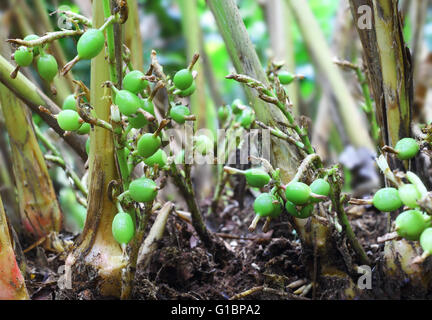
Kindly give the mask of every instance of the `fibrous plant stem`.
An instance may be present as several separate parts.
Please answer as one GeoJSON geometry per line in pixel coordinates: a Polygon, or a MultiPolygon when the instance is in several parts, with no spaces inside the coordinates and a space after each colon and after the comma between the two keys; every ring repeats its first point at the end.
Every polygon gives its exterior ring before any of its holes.
{"type": "Polygon", "coordinates": [[[412,94],[412,77],[409,81],[411,75],[406,74],[410,71],[407,65],[406,51],[402,36],[396,37],[394,35],[395,29],[402,33],[396,1],[390,0],[380,0],[375,2],[374,9],[375,29],[377,40],[377,47],[381,62],[382,82],[386,107],[386,112],[387,130],[388,134],[386,144],[392,147],[394,147],[401,137],[406,137],[410,136],[410,109],[412,94]]]}
{"type": "Polygon", "coordinates": [[[403,36],[402,25],[400,20],[396,1],[390,0],[373,1],[369,0],[350,0],[350,3],[354,21],[363,21],[359,7],[368,7],[373,15],[371,28],[360,28],[359,23],[355,24],[363,46],[363,60],[366,67],[369,82],[374,98],[376,106],[376,118],[381,131],[380,147],[387,145],[393,148],[400,138],[410,136],[410,107],[412,103],[412,81],[411,66],[403,36]]]}
{"type": "MultiPolygon", "coordinates": [[[[66,262],[66,272],[78,261],[97,270],[99,276],[98,289],[102,295],[120,296],[121,290],[121,271],[125,265],[122,249],[113,237],[111,229],[113,219],[117,211],[116,205],[108,193],[108,187],[111,181],[120,179],[114,155],[115,150],[112,132],[103,128],[95,127],[90,136],[91,141],[89,161],[89,192],[87,217],[84,229],[73,251],[69,256],[66,262]]],[[[110,79],[110,69],[103,52],[91,61],[91,91],[90,102],[94,109],[95,114],[98,118],[110,122],[111,98],[106,96],[105,89],[101,85],[110,79]]],[[[93,0],[93,25],[99,28],[104,22],[104,14],[103,10],[105,0],[93,0]]]]}

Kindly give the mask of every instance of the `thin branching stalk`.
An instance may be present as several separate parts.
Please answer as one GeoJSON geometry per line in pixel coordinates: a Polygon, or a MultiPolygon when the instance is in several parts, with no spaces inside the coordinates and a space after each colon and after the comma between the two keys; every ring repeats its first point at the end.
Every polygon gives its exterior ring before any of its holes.
{"type": "Polygon", "coordinates": [[[59,156],[47,155],[45,155],[45,159],[58,165],[63,169],[68,177],[73,181],[75,188],[79,190],[83,195],[86,199],[88,195],[88,193],[87,188],[82,184],[80,179],[76,173],[70,168],[67,166],[63,158],[59,156]]]}
{"type": "Polygon", "coordinates": [[[336,212],[340,222],[348,240],[357,254],[361,263],[363,264],[370,265],[370,261],[367,255],[362,246],[359,242],[354,233],[350,224],[344,208],[344,197],[341,193],[341,180],[340,171],[336,170],[329,178],[330,183],[331,187],[331,198],[333,206],[336,212]]]}
{"type": "Polygon", "coordinates": [[[202,216],[201,211],[198,204],[192,184],[190,176],[187,175],[183,176],[175,163],[171,163],[171,175],[173,179],[175,184],[179,190],[186,202],[191,213],[192,219],[192,224],[197,233],[201,240],[207,248],[213,248],[213,243],[211,235],[206,226],[202,216]]]}
{"type": "Polygon", "coordinates": [[[376,114],[373,101],[372,100],[367,79],[362,71],[360,66],[354,64],[347,61],[342,61],[336,60],[335,63],[340,66],[354,71],[357,77],[357,79],[361,87],[364,99],[363,111],[365,112],[368,118],[371,134],[371,136],[379,149],[380,129],[376,118],[376,114]]]}
{"type": "Polygon", "coordinates": [[[80,35],[84,32],[81,30],[63,30],[61,31],[57,31],[49,32],[46,34],[34,40],[29,40],[29,41],[21,39],[8,39],[7,42],[15,44],[21,46],[32,47],[41,46],[46,44],[51,43],[59,39],[73,36],[80,35]]]}
{"type": "MultiPolygon", "coordinates": [[[[217,178],[215,190],[213,196],[212,202],[208,209],[207,215],[211,215],[211,214],[216,212],[224,187],[228,179],[225,173],[223,164],[218,164],[217,169],[217,178]]],[[[229,153],[227,149],[228,145],[229,135],[233,133],[234,127],[233,129],[234,123],[232,115],[225,126],[225,129],[227,129],[227,134],[218,137],[218,141],[223,138],[222,145],[222,149],[224,153],[223,163],[226,163],[228,159],[229,153]]],[[[218,148],[219,151],[219,145],[218,148]]]]}
{"type": "Polygon", "coordinates": [[[66,162],[64,158],[56,147],[41,131],[37,124],[33,124],[36,135],[38,139],[46,148],[52,152],[52,155],[45,155],[45,159],[49,161],[53,162],[60,166],[65,172],[67,176],[71,179],[73,183],[75,188],[81,192],[83,196],[87,199],[88,195],[88,191],[86,186],[82,182],[78,175],[66,162]]]}
{"type": "MultiPolygon", "coordinates": [[[[48,31],[52,32],[53,30],[48,20],[48,29],[45,24],[45,19],[48,15],[45,9],[40,9],[44,6],[41,1],[36,2],[37,8],[45,11],[38,13],[38,17],[41,16],[43,23],[37,25],[36,31],[33,27],[29,20],[34,17],[30,16],[32,12],[25,1],[18,1],[20,2],[14,5],[12,0],[11,6],[14,10],[15,16],[23,39],[26,35],[35,34],[40,34],[42,37],[48,31]]],[[[53,85],[57,94],[51,98],[57,103],[61,104],[66,96],[73,90],[71,81],[71,77],[69,82],[64,78],[58,76],[53,79],[53,85]]],[[[59,44],[55,40],[52,44],[55,56],[62,66],[64,64],[68,61],[56,54],[58,50],[62,50],[59,44]]],[[[44,88],[51,92],[50,83],[43,82],[44,88]]]]}

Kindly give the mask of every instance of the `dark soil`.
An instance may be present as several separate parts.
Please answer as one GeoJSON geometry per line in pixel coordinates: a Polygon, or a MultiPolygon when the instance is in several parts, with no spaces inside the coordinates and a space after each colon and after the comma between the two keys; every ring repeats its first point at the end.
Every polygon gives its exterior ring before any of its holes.
{"type": "MultiPolygon", "coordinates": [[[[219,299],[224,300],[249,289],[261,286],[265,288],[245,297],[247,299],[327,299],[343,297],[342,288],[328,279],[318,279],[316,287],[303,296],[295,295],[294,291],[299,287],[289,289],[288,285],[302,279],[306,285],[311,283],[310,276],[302,261],[314,259],[303,252],[298,238],[290,225],[286,214],[273,221],[269,232],[263,233],[259,227],[254,233],[248,232],[248,227],[254,216],[252,205],[253,197],[246,196],[244,209],[240,210],[235,201],[225,204],[224,209],[219,213],[207,218],[208,229],[219,235],[234,253],[233,258],[222,265],[218,265],[199,240],[191,225],[172,214],[168,221],[164,238],[160,241],[148,267],[144,269],[138,265],[136,283],[133,293],[133,299],[157,300],[172,299],[219,299]]],[[[27,284],[33,299],[104,299],[88,288],[70,296],[58,288],[57,283],[63,272],[64,256],[57,256],[40,248],[35,248],[26,255],[30,276],[27,284]]],[[[373,263],[374,281],[380,277],[378,265],[384,244],[378,245],[376,239],[386,233],[386,215],[375,212],[372,208],[354,207],[348,209],[351,225],[373,263]]],[[[372,290],[365,290],[358,298],[362,299],[379,298],[393,298],[379,287],[372,290]]],[[[207,212],[205,205],[202,212],[207,212]]],[[[399,287],[403,284],[394,284],[399,287]]]]}

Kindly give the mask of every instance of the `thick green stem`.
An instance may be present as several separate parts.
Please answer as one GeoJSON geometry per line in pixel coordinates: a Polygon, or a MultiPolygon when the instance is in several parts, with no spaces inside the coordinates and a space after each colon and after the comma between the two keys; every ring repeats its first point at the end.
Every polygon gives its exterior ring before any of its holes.
{"type": "MultiPolygon", "coordinates": [[[[119,179],[117,167],[114,154],[115,150],[112,132],[100,127],[96,127],[91,131],[89,163],[89,192],[87,217],[83,231],[73,251],[66,260],[66,271],[70,272],[72,266],[79,262],[95,269],[100,277],[98,288],[101,295],[120,296],[121,288],[121,271],[125,265],[122,249],[112,236],[112,221],[118,210],[108,191],[110,183],[119,179]]],[[[105,121],[110,122],[111,98],[106,98],[105,89],[101,85],[110,79],[110,71],[103,51],[91,61],[91,90],[90,102],[97,117],[105,121]]],[[[103,5],[103,0],[93,0],[93,24],[96,28],[101,26],[104,22],[103,5]]]]}
{"type": "MultiPolygon", "coordinates": [[[[372,8],[373,18],[372,28],[361,28],[356,24],[359,35],[362,42],[364,60],[369,77],[368,79],[375,99],[377,117],[382,133],[381,146],[387,145],[393,148],[399,139],[410,136],[411,130],[411,111],[413,91],[412,63],[410,55],[403,38],[403,27],[398,10],[398,2],[394,0],[349,0],[355,22],[361,20],[360,7],[365,6],[372,8]]],[[[394,283],[399,283],[403,279],[409,279],[408,283],[417,290],[425,290],[431,284],[429,274],[422,264],[412,264],[413,258],[419,255],[421,250],[418,242],[409,242],[405,240],[392,240],[385,243],[383,255],[383,269],[387,276],[396,278],[394,283]]],[[[386,178],[392,180],[392,172],[386,162],[384,156],[380,157],[381,169],[385,171],[386,178]]],[[[393,170],[397,168],[407,168],[408,163],[401,163],[388,158],[393,170]]]]}
{"type": "MultiPolygon", "coordinates": [[[[124,190],[128,190],[130,182],[130,176],[127,162],[127,158],[124,151],[126,136],[122,132],[122,124],[118,121],[113,121],[116,155],[118,165],[124,190]]],[[[122,77],[122,74],[118,74],[116,64],[122,65],[122,57],[116,56],[116,45],[121,46],[122,41],[120,32],[115,34],[113,25],[109,25],[106,29],[109,67],[110,73],[110,79],[113,84],[117,84],[122,77]],[[117,59],[121,59],[118,62],[117,59]]],[[[104,15],[106,19],[112,16],[110,0],[103,0],[104,10],[104,15]]],[[[112,90],[112,100],[114,100],[115,90],[112,90]]]]}

